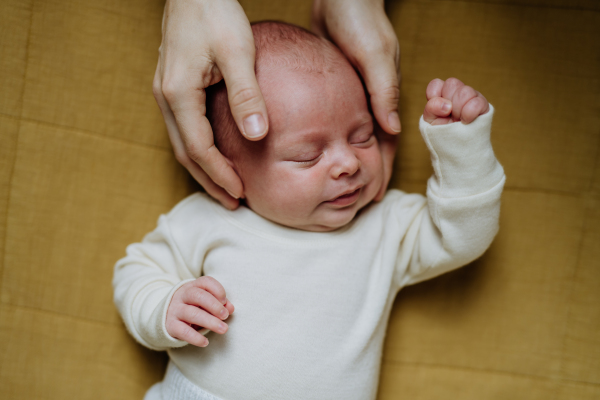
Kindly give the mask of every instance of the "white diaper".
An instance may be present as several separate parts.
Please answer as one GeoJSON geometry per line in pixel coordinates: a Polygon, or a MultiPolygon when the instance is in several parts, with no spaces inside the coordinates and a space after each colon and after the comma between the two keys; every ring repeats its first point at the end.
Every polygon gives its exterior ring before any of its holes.
{"type": "Polygon", "coordinates": [[[144,400],[223,400],[205,391],[188,380],[172,362],[169,362],[165,376],[162,382],[159,382],[152,386],[145,394],[144,400]]]}

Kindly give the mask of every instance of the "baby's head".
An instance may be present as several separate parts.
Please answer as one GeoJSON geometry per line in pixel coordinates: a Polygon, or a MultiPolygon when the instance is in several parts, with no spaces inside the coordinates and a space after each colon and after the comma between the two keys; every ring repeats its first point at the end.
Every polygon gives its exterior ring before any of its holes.
{"type": "Polygon", "coordinates": [[[217,147],[230,161],[243,183],[247,205],[258,214],[280,224],[309,231],[330,231],[348,224],[359,210],[371,202],[378,192],[383,182],[383,165],[363,86],[357,74],[343,54],[331,43],[299,27],[277,22],[262,22],[252,26],[256,47],[256,75],[267,106],[269,118],[269,133],[263,140],[253,142],[246,139],[239,133],[230,111],[224,84],[215,85],[208,93],[209,108],[207,114],[213,128],[217,147]]]}

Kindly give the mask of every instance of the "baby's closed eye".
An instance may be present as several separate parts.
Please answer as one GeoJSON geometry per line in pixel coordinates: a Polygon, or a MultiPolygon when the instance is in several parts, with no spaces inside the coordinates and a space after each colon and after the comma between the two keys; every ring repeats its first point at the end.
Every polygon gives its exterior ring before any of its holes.
{"type": "Polygon", "coordinates": [[[354,136],[350,142],[352,145],[356,145],[362,147],[367,147],[375,143],[376,138],[373,132],[372,131],[370,132],[364,132],[354,136]]]}
{"type": "Polygon", "coordinates": [[[310,152],[308,153],[304,153],[292,156],[288,158],[288,160],[297,164],[304,167],[309,167],[315,165],[321,159],[323,152],[310,152]]]}

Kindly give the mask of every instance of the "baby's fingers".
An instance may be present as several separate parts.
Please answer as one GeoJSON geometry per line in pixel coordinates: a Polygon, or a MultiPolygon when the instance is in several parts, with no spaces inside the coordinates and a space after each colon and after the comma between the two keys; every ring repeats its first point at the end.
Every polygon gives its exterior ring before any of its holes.
{"type": "Polygon", "coordinates": [[[462,111],[464,106],[470,101],[478,96],[478,92],[471,87],[466,85],[463,85],[455,91],[451,99],[452,99],[453,108],[452,111],[452,116],[455,121],[463,120],[462,115],[462,111]]]}
{"type": "Polygon", "coordinates": [[[425,121],[433,125],[437,125],[444,124],[451,122],[451,118],[447,118],[450,114],[452,110],[452,102],[448,100],[441,97],[434,97],[429,100],[426,105],[423,113],[423,117],[425,121]]]}
{"type": "Polygon", "coordinates": [[[227,300],[226,304],[224,306],[227,310],[229,314],[232,314],[234,312],[234,308],[233,304],[229,301],[227,300]]]}
{"type": "Polygon", "coordinates": [[[201,308],[214,316],[224,320],[229,316],[229,312],[225,306],[217,298],[207,291],[196,287],[186,290],[181,299],[183,304],[201,308]]]}
{"type": "Polygon", "coordinates": [[[177,317],[180,321],[190,325],[196,325],[200,327],[205,328],[220,334],[226,333],[228,329],[228,325],[206,311],[194,306],[186,306],[179,310],[177,317]]]}
{"type": "Polygon", "coordinates": [[[210,293],[218,300],[223,304],[227,302],[225,290],[221,284],[217,280],[210,276],[203,276],[192,282],[195,287],[202,289],[210,293]]]}
{"type": "Polygon", "coordinates": [[[433,98],[442,96],[442,90],[444,86],[444,81],[438,78],[431,80],[427,87],[426,92],[426,96],[427,100],[431,100],[433,98]]]}
{"type": "Polygon", "coordinates": [[[478,96],[469,100],[463,107],[461,113],[461,121],[466,124],[473,122],[479,115],[483,115],[489,111],[489,104],[487,100],[479,93],[478,96]]]}
{"type": "Polygon", "coordinates": [[[177,339],[182,340],[195,346],[200,347],[206,347],[209,343],[208,339],[201,334],[186,323],[181,321],[177,321],[172,326],[170,334],[177,339]]]}

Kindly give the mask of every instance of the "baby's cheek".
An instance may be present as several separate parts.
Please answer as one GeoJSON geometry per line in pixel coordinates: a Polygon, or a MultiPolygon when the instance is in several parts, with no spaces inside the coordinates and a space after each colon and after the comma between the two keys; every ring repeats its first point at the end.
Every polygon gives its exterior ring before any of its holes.
{"type": "Polygon", "coordinates": [[[363,162],[370,176],[371,181],[379,187],[383,181],[384,177],[384,169],[383,160],[380,153],[379,148],[374,146],[374,150],[367,153],[363,162]]]}
{"type": "Polygon", "coordinates": [[[318,184],[319,180],[312,177],[310,173],[296,174],[294,170],[292,173],[281,174],[278,179],[278,184],[266,195],[275,208],[288,215],[296,215],[305,213],[305,208],[309,208],[315,197],[315,192],[319,192],[318,184]]]}

